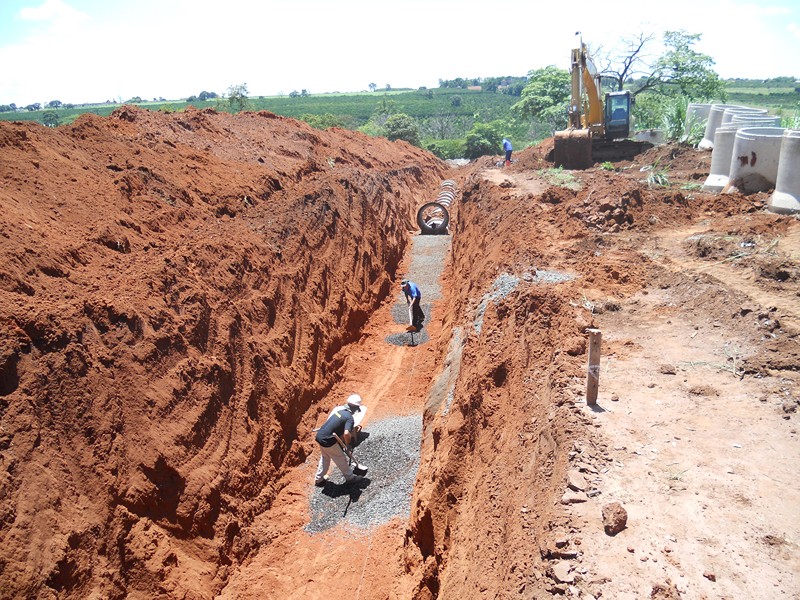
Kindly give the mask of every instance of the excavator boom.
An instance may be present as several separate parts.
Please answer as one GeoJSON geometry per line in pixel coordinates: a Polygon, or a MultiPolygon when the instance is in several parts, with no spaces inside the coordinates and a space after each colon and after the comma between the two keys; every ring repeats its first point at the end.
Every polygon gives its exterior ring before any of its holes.
{"type": "Polygon", "coordinates": [[[597,160],[620,160],[629,159],[653,145],[646,142],[637,142],[626,139],[630,132],[630,116],[632,100],[628,91],[606,93],[604,102],[600,77],[585,45],[581,40],[580,47],[571,50],[571,98],[568,113],[569,129],[555,133],[554,158],[556,166],[574,169],[590,168],[597,160]]]}

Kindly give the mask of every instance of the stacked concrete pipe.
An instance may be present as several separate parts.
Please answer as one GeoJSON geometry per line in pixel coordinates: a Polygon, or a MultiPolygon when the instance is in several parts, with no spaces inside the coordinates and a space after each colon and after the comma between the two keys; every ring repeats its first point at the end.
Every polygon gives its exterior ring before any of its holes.
{"type": "Polygon", "coordinates": [[[702,189],[709,192],[721,192],[728,183],[733,150],[737,128],[730,126],[717,128],[714,137],[714,142],[709,176],[707,177],[702,189]]]}
{"type": "Polygon", "coordinates": [[[736,116],[746,116],[763,117],[767,116],[768,111],[765,109],[746,107],[732,107],[726,109],[723,113],[722,119],[720,123],[720,127],[730,124],[736,116]]]}
{"type": "Polygon", "coordinates": [[[449,216],[448,208],[455,202],[457,195],[457,188],[454,181],[449,179],[442,182],[436,201],[426,203],[417,211],[417,223],[420,228],[421,235],[444,235],[448,234],[449,216]]]}
{"type": "MultiPolygon", "coordinates": [[[[780,118],[767,116],[766,114],[734,113],[730,122],[717,128],[715,133],[710,172],[703,186],[703,191],[714,192],[720,192],[728,184],[736,132],[740,129],[756,127],[774,127],[780,125],[780,118]]],[[[729,114],[726,109],[725,115],[729,114]]]]}
{"type": "Polygon", "coordinates": [[[746,108],[738,105],[714,104],[711,107],[705,129],[704,136],[697,148],[709,150],[713,148],[714,140],[714,135],[722,120],[725,110],[729,108],[746,108]]]}
{"type": "Polygon", "coordinates": [[[739,129],[746,127],[778,127],[781,123],[781,118],[777,116],[771,116],[766,114],[760,115],[753,115],[746,113],[734,114],[730,124],[737,127],[739,129]]]}
{"type": "Polygon", "coordinates": [[[795,214],[800,213],[800,163],[800,130],[788,129],[784,131],[781,143],[779,162],[775,188],[768,205],[768,210],[778,213],[787,214],[795,214]]]}
{"type": "Polygon", "coordinates": [[[722,193],[752,193],[772,189],[776,184],[784,128],[776,127],[754,127],[740,129],[736,132],[734,142],[728,183],[722,193]]]}

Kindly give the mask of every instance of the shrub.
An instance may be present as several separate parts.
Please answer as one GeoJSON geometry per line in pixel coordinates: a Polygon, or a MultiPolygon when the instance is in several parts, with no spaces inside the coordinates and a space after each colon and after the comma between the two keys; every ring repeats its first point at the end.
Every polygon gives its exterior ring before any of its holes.
{"type": "Polygon", "coordinates": [[[434,140],[425,144],[425,149],[442,159],[456,159],[465,157],[466,151],[466,142],[462,139],[450,139],[446,140],[434,140]]]}

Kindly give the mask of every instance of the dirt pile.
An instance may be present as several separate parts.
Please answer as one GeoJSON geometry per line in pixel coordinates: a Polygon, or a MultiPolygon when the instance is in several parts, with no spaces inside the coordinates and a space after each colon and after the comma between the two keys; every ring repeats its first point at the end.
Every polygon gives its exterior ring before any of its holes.
{"type": "Polygon", "coordinates": [[[228,115],[209,110],[163,115],[125,107],[107,119],[85,116],[70,127],[51,129],[19,123],[0,123],[0,257],[0,390],[2,473],[0,484],[0,578],[3,595],[123,596],[133,594],[209,597],[226,579],[228,570],[265,542],[243,533],[253,517],[271,505],[286,470],[305,461],[317,403],[338,378],[347,344],[356,339],[368,316],[385,296],[404,251],[420,191],[439,185],[444,164],[414,147],[341,130],[323,131],[267,113],[228,115]]]}

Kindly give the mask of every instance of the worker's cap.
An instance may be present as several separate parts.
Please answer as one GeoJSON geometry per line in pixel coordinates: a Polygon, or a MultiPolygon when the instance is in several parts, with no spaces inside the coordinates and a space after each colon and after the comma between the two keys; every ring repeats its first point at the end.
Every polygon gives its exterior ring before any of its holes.
{"type": "Polygon", "coordinates": [[[401,282],[401,286],[406,286],[409,282],[409,280],[407,279],[403,279],[401,282]]]}
{"type": "Polygon", "coordinates": [[[348,397],[347,402],[348,405],[356,407],[360,409],[362,402],[362,398],[357,394],[352,394],[352,395],[348,397]]]}

